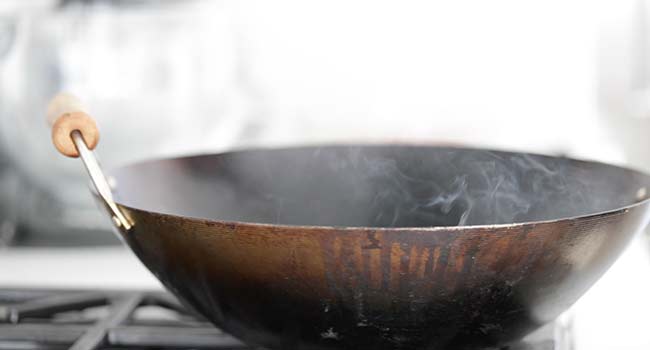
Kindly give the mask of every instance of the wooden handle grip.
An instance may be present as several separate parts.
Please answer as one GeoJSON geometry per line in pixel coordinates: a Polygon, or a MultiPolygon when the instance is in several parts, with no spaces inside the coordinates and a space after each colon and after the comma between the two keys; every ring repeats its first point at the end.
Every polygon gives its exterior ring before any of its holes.
{"type": "Polygon", "coordinates": [[[52,129],[52,140],[54,145],[59,152],[64,155],[75,158],[80,156],[71,137],[71,133],[76,130],[80,132],[87,147],[91,150],[95,148],[99,140],[99,131],[93,118],[85,112],[85,108],[77,98],[69,94],[62,93],[54,97],[47,106],[47,120],[52,129]]]}

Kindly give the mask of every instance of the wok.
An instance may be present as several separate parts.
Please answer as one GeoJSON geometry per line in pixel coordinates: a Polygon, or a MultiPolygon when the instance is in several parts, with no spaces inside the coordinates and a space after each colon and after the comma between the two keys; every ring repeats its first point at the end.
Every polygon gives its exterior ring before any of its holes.
{"type": "Polygon", "coordinates": [[[242,151],[139,162],[110,172],[113,189],[108,186],[91,151],[99,138],[93,121],[68,96],[58,96],[48,110],[54,116],[53,139],[60,152],[73,157],[80,154],[95,185],[98,197],[108,210],[123,240],[170,291],[218,326],[249,343],[276,349],[456,349],[499,344],[517,339],[553,319],[575,302],[611,265],[635,233],[645,226],[649,217],[647,189],[650,185],[650,177],[637,171],[599,163],[538,155],[449,147],[398,145],[347,145],[242,151]]]}

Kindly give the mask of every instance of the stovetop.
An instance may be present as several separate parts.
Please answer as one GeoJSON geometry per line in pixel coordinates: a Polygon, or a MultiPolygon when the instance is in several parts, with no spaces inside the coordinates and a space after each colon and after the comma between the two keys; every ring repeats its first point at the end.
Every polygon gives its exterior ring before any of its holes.
{"type": "MultiPolygon", "coordinates": [[[[0,349],[72,349],[76,350],[111,349],[251,349],[235,338],[216,328],[200,316],[184,307],[171,295],[163,292],[137,291],[28,290],[0,289],[0,349]]],[[[543,328],[521,342],[496,348],[500,350],[570,350],[569,328],[556,322],[543,328]]]]}

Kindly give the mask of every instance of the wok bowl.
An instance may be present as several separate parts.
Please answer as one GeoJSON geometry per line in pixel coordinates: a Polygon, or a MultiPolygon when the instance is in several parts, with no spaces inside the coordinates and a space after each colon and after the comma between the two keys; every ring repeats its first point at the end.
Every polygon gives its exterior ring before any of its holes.
{"type": "Polygon", "coordinates": [[[459,349],[514,341],[558,316],[579,298],[613,263],[631,238],[647,224],[649,211],[646,188],[650,188],[650,177],[636,171],[599,163],[535,155],[462,148],[396,145],[345,145],[264,150],[253,150],[148,161],[110,171],[116,183],[113,193],[118,207],[134,226],[120,230],[121,237],[169,290],[221,328],[249,343],[276,349],[459,349]]]}

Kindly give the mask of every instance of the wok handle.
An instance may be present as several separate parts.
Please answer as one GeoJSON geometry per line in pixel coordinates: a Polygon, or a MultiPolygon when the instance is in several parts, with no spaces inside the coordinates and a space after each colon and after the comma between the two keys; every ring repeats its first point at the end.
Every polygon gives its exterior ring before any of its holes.
{"type": "Polygon", "coordinates": [[[133,224],[119,209],[113,199],[111,188],[92,150],[97,146],[99,139],[99,131],[93,118],[86,112],[84,107],[78,99],[71,95],[62,93],[54,97],[50,102],[47,108],[47,120],[52,129],[52,140],[55,147],[62,154],[74,158],[81,157],[82,160],[94,186],[106,209],[109,213],[118,229],[130,230],[133,224]]]}

